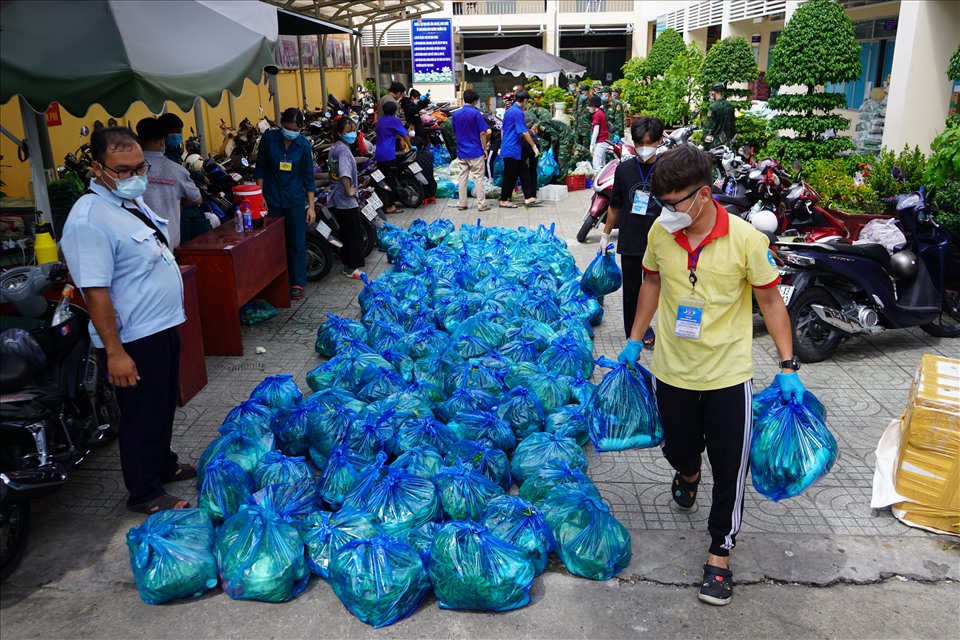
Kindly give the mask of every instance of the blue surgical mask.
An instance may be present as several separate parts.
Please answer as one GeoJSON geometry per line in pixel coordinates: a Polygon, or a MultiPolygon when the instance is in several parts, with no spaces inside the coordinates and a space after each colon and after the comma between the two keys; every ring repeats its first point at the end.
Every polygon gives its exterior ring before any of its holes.
{"type": "Polygon", "coordinates": [[[579,98],[580,98],[581,101],[585,101],[587,99],[587,95],[585,94],[580,94],[579,98]]]}
{"type": "Polygon", "coordinates": [[[134,200],[142,195],[146,190],[148,183],[148,178],[144,175],[142,176],[134,176],[124,179],[116,180],[116,188],[111,190],[120,198],[125,199],[134,200]]]}
{"type": "Polygon", "coordinates": [[[356,131],[350,131],[352,132],[344,133],[342,136],[343,141],[348,144],[353,144],[357,140],[358,134],[356,131]]]}
{"type": "Polygon", "coordinates": [[[283,128],[280,129],[284,138],[288,140],[296,140],[300,135],[300,131],[294,131],[283,128]]]}
{"type": "Polygon", "coordinates": [[[168,134],[166,140],[167,145],[173,148],[177,148],[181,146],[183,139],[182,134],[168,134]]]}
{"type": "Polygon", "coordinates": [[[601,101],[604,102],[608,102],[609,96],[606,95],[602,95],[601,97],[601,101]]]}

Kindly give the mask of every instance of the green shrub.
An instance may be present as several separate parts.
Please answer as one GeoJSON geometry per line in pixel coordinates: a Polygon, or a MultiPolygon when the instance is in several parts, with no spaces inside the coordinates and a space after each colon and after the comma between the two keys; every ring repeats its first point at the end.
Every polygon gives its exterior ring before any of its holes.
{"type": "Polygon", "coordinates": [[[837,159],[822,159],[809,162],[804,168],[805,172],[804,179],[816,190],[825,206],[854,213],[883,214],[886,206],[879,201],[877,194],[868,183],[856,184],[854,179],[848,172],[844,162],[837,159]]]}
{"type": "Polygon", "coordinates": [[[748,146],[755,150],[763,149],[767,146],[774,133],[769,128],[769,123],[767,119],[754,113],[747,111],[743,111],[736,121],[737,131],[737,146],[748,146]]]}
{"type": "Polygon", "coordinates": [[[882,149],[877,158],[870,163],[870,172],[869,183],[880,198],[892,197],[902,193],[907,193],[918,190],[924,185],[927,160],[924,154],[915,146],[912,152],[906,144],[903,150],[898,154],[886,148],[882,149]],[[904,180],[902,184],[894,180],[892,176],[893,167],[897,167],[903,172],[904,180]]]}
{"type": "MultiPolygon", "coordinates": [[[[731,36],[716,42],[707,53],[701,71],[701,82],[707,90],[713,83],[722,83],[728,87],[726,93],[727,99],[737,108],[744,109],[749,107],[751,93],[750,89],[731,89],[730,84],[746,83],[756,80],[758,76],[758,69],[751,46],[743,36],[731,36]]],[[[738,122],[738,136],[740,130],[738,122]]]]}
{"type": "Polygon", "coordinates": [[[955,186],[960,180],[960,122],[949,126],[935,138],[931,145],[933,154],[929,160],[924,178],[927,183],[939,187],[945,186],[952,182],[955,186]]]}
{"type": "Polygon", "coordinates": [[[644,65],[645,75],[650,78],[654,78],[664,75],[674,61],[687,47],[680,33],[671,28],[664,31],[657,36],[644,65]]]}
{"type": "Polygon", "coordinates": [[[694,112],[698,112],[703,102],[704,91],[699,71],[703,64],[704,56],[695,42],[691,42],[676,57],[660,81],[653,86],[648,109],[651,115],[658,117],[667,127],[686,125],[694,112]]]}
{"type": "Polygon", "coordinates": [[[957,49],[952,55],[948,66],[947,75],[950,80],[960,80],[960,45],[959,43],[957,49]]]}

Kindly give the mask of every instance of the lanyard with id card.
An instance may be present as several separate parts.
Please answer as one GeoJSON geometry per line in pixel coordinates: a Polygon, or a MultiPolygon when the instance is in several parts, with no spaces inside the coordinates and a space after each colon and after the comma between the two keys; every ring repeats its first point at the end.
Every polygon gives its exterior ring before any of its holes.
{"type": "Polygon", "coordinates": [[[635,192],[631,209],[631,214],[638,215],[648,215],[650,196],[646,189],[656,161],[651,166],[646,178],[644,178],[642,165],[637,157],[636,159],[637,165],[641,180],[641,183],[635,192]]]}
{"type": "Polygon", "coordinates": [[[279,170],[282,171],[292,171],[292,164],[291,162],[281,161],[279,164],[279,170]]]}
{"type": "Polygon", "coordinates": [[[689,279],[691,283],[691,292],[689,296],[681,297],[678,302],[678,309],[675,327],[675,337],[695,340],[700,338],[703,320],[704,299],[696,296],[695,287],[697,281],[696,268],[699,257],[704,247],[701,247],[692,258],[689,274],[689,279]]]}

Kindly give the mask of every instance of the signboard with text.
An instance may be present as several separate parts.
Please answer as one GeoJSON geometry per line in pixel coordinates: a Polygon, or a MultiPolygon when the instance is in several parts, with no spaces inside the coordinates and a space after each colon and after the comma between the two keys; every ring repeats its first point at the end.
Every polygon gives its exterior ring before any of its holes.
{"type": "Polygon", "coordinates": [[[452,19],[424,19],[411,22],[411,35],[413,82],[419,84],[453,83],[453,62],[452,19]]]}
{"type": "Polygon", "coordinates": [[[48,127],[61,126],[62,124],[62,120],[59,103],[53,102],[46,111],[46,123],[48,127]]]}

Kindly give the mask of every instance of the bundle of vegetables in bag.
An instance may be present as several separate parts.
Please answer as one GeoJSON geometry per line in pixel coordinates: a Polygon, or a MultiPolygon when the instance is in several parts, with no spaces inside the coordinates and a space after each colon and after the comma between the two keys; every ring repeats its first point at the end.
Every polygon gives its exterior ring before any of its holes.
{"type": "Polygon", "coordinates": [[[552,460],[547,462],[524,482],[519,491],[520,497],[539,507],[543,502],[550,491],[554,487],[566,484],[574,484],[599,499],[600,495],[592,481],[582,470],[573,467],[565,460],[552,460]]]}
{"type": "Polygon", "coordinates": [[[310,477],[297,480],[291,483],[273,484],[257,491],[246,499],[245,504],[272,510],[288,522],[294,523],[301,520],[321,507],[321,498],[314,480],[310,477]]]}
{"type": "Polygon", "coordinates": [[[376,519],[388,536],[399,536],[428,522],[438,520],[442,514],[442,508],[436,486],[429,480],[404,469],[386,467],[386,454],[380,453],[375,461],[362,473],[355,486],[344,499],[344,504],[366,511],[376,519]]]}
{"type": "Polygon", "coordinates": [[[425,479],[431,479],[444,466],[444,459],[438,450],[430,444],[424,444],[410,449],[399,456],[389,465],[393,468],[406,470],[425,479]]]}
{"type": "Polygon", "coordinates": [[[403,538],[404,541],[416,550],[420,555],[426,568],[429,558],[429,553],[436,533],[442,525],[436,522],[429,522],[416,529],[407,532],[403,538]]]}
{"type": "Polygon", "coordinates": [[[564,333],[553,338],[548,346],[540,356],[539,362],[549,370],[565,376],[574,377],[579,374],[588,379],[593,374],[594,364],[592,356],[592,346],[589,340],[583,341],[568,333],[564,333]]]}
{"type": "Polygon", "coordinates": [[[313,479],[313,473],[304,457],[295,457],[287,456],[279,451],[271,451],[258,461],[253,473],[253,478],[257,489],[261,489],[269,485],[279,483],[289,484],[301,479],[313,479]]]}
{"type": "Polygon", "coordinates": [[[615,246],[611,244],[600,250],[594,259],[584,272],[580,282],[581,291],[594,298],[612,293],[619,289],[622,284],[622,272],[616,262],[616,254],[612,250],[615,246]]]}
{"type": "Polygon", "coordinates": [[[252,326],[264,322],[277,316],[278,312],[270,303],[263,300],[253,300],[240,307],[239,312],[241,325],[252,326]]]}
{"type": "Polygon", "coordinates": [[[316,429],[316,424],[321,416],[319,405],[315,402],[310,401],[281,408],[275,412],[271,427],[276,437],[276,445],[285,455],[296,456],[307,452],[309,448],[309,434],[316,429]]]}
{"type": "Polygon", "coordinates": [[[801,402],[782,400],[778,385],[776,381],[762,393],[771,396],[768,402],[757,405],[750,457],[751,473],[755,489],[764,496],[775,501],[799,495],[831,470],[838,456],[838,448],[836,440],[825,424],[825,410],[821,402],[810,392],[805,392],[801,402]],[[765,393],[772,388],[776,388],[776,395],[765,393]]]}
{"type": "Polygon", "coordinates": [[[463,461],[457,458],[452,466],[442,468],[432,479],[438,490],[445,515],[451,519],[467,519],[477,521],[481,518],[488,502],[499,495],[503,495],[503,488],[492,481],[468,464],[464,465],[463,461]]]}
{"type": "Polygon", "coordinates": [[[518,485],[522,486],[528,477],[532,477],[549,462],[564,461],[571,467],[583,471],[587,469],[587,460],[582,448],[574,439],[551,433],[539,432],[532,434],[519,443],[513,454],[511,465],[511,473],[514,480],[518,485]]]}
{"type": "Polygon", "coordinates": [[[401,453],[422,445],[430,445],[437,449],[439,453],[443,454],[459,439],[449,426],[430,418],[420,418],[412,420],[408,420],[400,426],[398,433],[398,447],[401,453]]]}
{"type": "Polygon", "coordinates": [[[326,511],[316,511],[300,521],[297,525],[301,538],[306,546],[306,561],[311,571],[324,578],[329,578],[329,566],[331,558],[342,546],[354,540],[367,540],[381,535],[382,531],[370,515],[350,507],[345,507],[335,513],[326,511]]]}
{"type": "Polygon", "coordinates": [[[198,505],[208,516],[213,522],[222,522],[239,511],[241,505],[256,489],[255,483],[248,473],[237,463],[220,454],[213,459],[206,468],[198,499],[198,505]]]}
{"type": "Polygon", "coordinates": [[[213,460],[221,455],[236,463],[247,473],[252,473],[260,459],[274,448],[274,435],[269,431],[262,433],[258,427],[252,425],[244,426],[238,423],[226,423],[218,429],[222,435],[211,443],[201,455],[197,468],[197,484],[198,488],[202,487],[204,476],[208,467],[213,460]]]}
{"type": "Polygon", "coordinates": [[[262,431],[269,431],[273,416],[273,411],[268,407],[253,400],[245,400],[229,412],[224,421],[225,423],[234,422],[246,427],[252,426],[258,428],[262,431]]]}
{"type": "Polygon", "coordinates": [[[612,369],[603,378],[587,406],[589,413],[589,432],[591,441],[597,451],[616,451],[634,448],[648,448],[657,446],[663,441],[663,430],[651,384],[651,375],[639,364],[624,364],[602,357],[596,362],[602,367],[612,369]]]}
{"type": "Polygon", "coordinates": [[[298,404],[302,399],[302,393],[294,381],[292,374],[282,374],[268,377],[255,387],[250,396],[251,400],[273,409],[279,409],[291,405],[298,404]]]}
{"type": "Polygon", "coordinates": [[[141,598],[146,604],[160,604],[176,599],[198,597],[208,590],[217,586],[217,563],[213,553],[214,529],[209,517],[200,509],[164,510],[151,515],[142,525],[129,529],[126,538],[134,580],[141,598]]]}
{"type": "Polygon", "coordinates": [[[557,545],[557,552],[565,567],[573,574],[595,580],[606,580],[613,577],[628,565],[631,558],[631,540],[629,532],[610,512],[609,508],[599,497],[575,483],[553,487],[548,494],[542,509],[557,545]]]}
{"type": "Polygon", "coordinates": [[[221,584],[225,593],[233,599],[256,600],[271,602],[285,602],[299,595],[306,587],[310,574],[305,561],[304,546],[297,529],[272,509],[253,505],[244,505],[240,511],[225,522],[218,532],[216,543],[216,554],[221,584]]]}
{"type": "Polygon", "coordinates": [[[509,423],[518,441],[535,432],[542,431],[545,419],[545,412],[542,404],[537,396],[528,389],[522,387],[518,387],[501,396],[501,400],[494,410],[496,415],[509,423]]]}
{"type": "Polygon", "coordinates": [[[546,416],[545,425],[545,432],[572,438],[581,446],[585,445],[589,438],[587,409],[582,405],[565,405],[557,408],[546,416]]]}
{"type": "Polygon", "coordinates": [[[465,411],[457,414],[447,424],[460,440],[473,440],[478,441],[484,439],[489,440],[493,446],[506,452],[514,451],[517,443],[516,437],[510,423],[491,411],[465,411]]]}
{"type": "Polygon", "coordinates": [[[357,321],[339,317],[328,312],[328,319],[318,327],[315,345],[315,350],[319,355],[329,357],[335,355],[338,351],[339,346],[346,338],[355,338],[363,341],[367,341],[367,331],[363,324],[357,321]]]}
{"type": "Polygon", "coordinates": [[[523,607],[530,602],[529,592],[535,573],[533,563],[526,551],[504,541],[490,532],[487,527],[468,521],[451,521],[442,525],[435,535],[430,551],[429,576],[441,608],[487,611],[504,611],[523,607]]]}
{"type": "Polygon", "coordinates": [[[435,412],[440,421],[449,422],[458,414],[465,411],[487,411],[497,403],[497,397],[487,392],[476,389],[460,389],[455,391],[437,407],[435,412]]]}
{"type": "Polygon", "coordinates": [[[496,448],[490,440],[485,438],[478,440],[462,440],[453,445],[445,457],[446,465],[453,465],[458,459],[470,465],[477,471],[505,490],[509,490],[513,482],[510,473],[510,466],[508,456],[503,450],[496,448]]]}
{"type": "Polygon", "coordinates": [[[544,571],[547,565],[549,553],[555,549],[555,541],[543,515],[535,506],[519,497],[505,495],[494,499],[488,504],[481,524],[489,529],[493,535],[527,552],[534,565],[535,573],[538,575],[544,571]]]}
{"type": "Polygon", "coordinates": [[[340,547],[333,555],[329,567],[331,587],[346,609],[360,620],[376,628],[381,628],[411,615],[430,591],[430,583],[419,553],[411,546],[395,538],[381,536],[373,538],[353,540],[340,547]]]}
{"type": "Polygon", "coordinates": [[[363,470],[370,464],[370,459],[350,449],[347,444],[341,444],[332,450],[322,471],[319,482],[320,495],[325,502],[335,509],[339,509],[343,503],[346,496],[354,487],[359,479],[363,470]]]}

